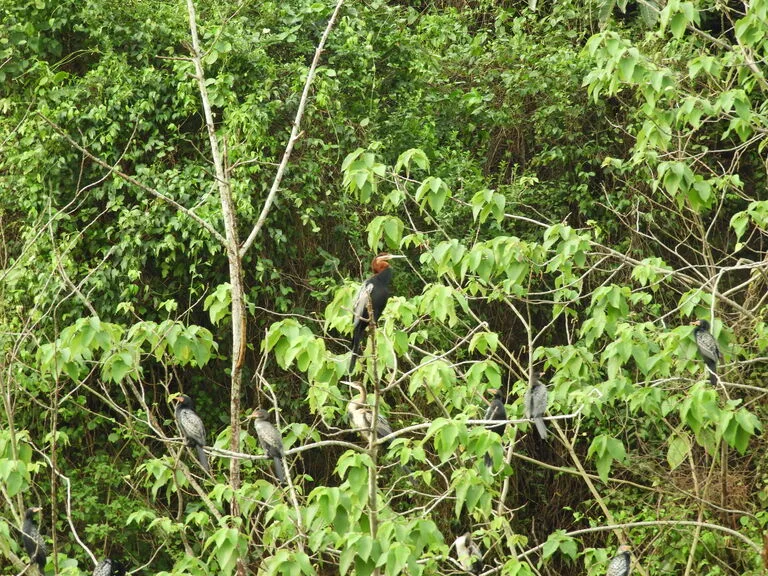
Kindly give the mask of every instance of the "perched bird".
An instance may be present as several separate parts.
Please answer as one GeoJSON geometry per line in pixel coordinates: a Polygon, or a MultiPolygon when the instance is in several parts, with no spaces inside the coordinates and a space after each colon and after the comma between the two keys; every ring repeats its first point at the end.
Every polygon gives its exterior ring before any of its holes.
{"type": "Polygon", "coordinates": [[[126,572],[126,569],[122,562],[110,558],[106,558],[98,563],[93,573],[93,576],[125,576],[126,572]]]}
{"type": "Polygon", "coordinates": [[[548,432],[544,421],[542,417],[546,411],[547,407],[547,388],[540,380],[542,373],[537,371],[531,372],[529,387],[526,392],[524,400],[525,404],[525,414],[527,418],[532,420],[541,439],[546,440],[548,436],[548,432]]]}
{"type": "Polygon", "coordinates": [[[631,567],[630,553],[631,549],[629,546],[623,545],[618,548],[618,553],[610,562],[607,569],[606,576],[629,576],[631,567]]]}
{"type": "MultiPolygon", "coordinates": [[[[347,412],[352,425],[362,436],[368,443],[371,439],[372,420],[373,412],[372,407],[366,404],[367,394],[363,387],[353,386],[360,391],[359,399],[351,399],[347,406],[347,412]]],[[[377,413],[376,424],[374,428],[375,436],[374,440],[385,437],[393,433],[391,425],[385,417],[380,413],[377,413]]],[[[407,465],[401,464],[402,469],[408,476],[414,472],[407,465]]],[[[394,440],[390,438],[383,443],[383,446],[388,449],[394,440]]]]}
{"type": "Polygon", "coordinates": [[[709,373],[709,381],[713,386],[717,383],[716,371],[718,362],[722,355],[715,339],[709,331],[710,325],[707,320],[696,320],[690,324],[695,326],[694,333],[699,352],[704,361],[709,373]]]}
{"type": "MultiPolygon", "coordinates": [[[[372,411],[371,407],[365,404],[365,398],[363,397],[358,400],[350,400],[347,407],[347,412],[354,427],[363,437],[366,441],[370,442],[371,436],[372,411]]],[[[380,413],[378,413],[375,429],[375,440],[389,435],[393,433],[392,427],[385,417],[380,413]]],[[[384,444],[388,449],[393,439],[389,439],[384,444]]]]}
{"type": "Polygon", "coordinates": [[[374,322],[378,320],[386,305],[389,295],[389,287],[393,272],[388,260],[399,258],[404,258],[404,256],[381,253],[372,260],[372,268],[374,275],[366,280],[362,285],[356,297],[353,308],[354,313],[353,328],[353,335],[351,348],[352,352],[348,372],[352,372],[361,350],[363,338],[369,322],[369,302],[372,310],[374,322]]]}
{"type": "Polygon", "coordinates": [[[478,545],[471,539],[471,533],[467,532],[455,540],[454,544],[457,554],[457,559],[463,568],[468,572],[475,574],[479,574],[482,570],[482,555],[478,545]]]}
{"type": "Polygon", "coordinates": [[[269,417],[267,411],[258,407],[249,417],[254,420],[254,427],[260,444],[268,456],[273,458],[274,469],[276,477],[281,484],[286,484],[286,472],[283,464],[284,450],[280,433],[274,425],[269,421],[269,417]]]}
{"type": "MultiPolygon", "coordinates": [[[[504,402],[506,398],[506,394],[501,389],[493,390],[494,396],[487,409],[484,416],[483,420],[498,420],[507,421],[507,416],[504,402]]],[[[496,425],[486,425],[486,428],[502,436],[506,427],[506,421],[505,423],[496,425]]],[[[491,468],[493,463],[490,452],[485,455],[484,460],[486,467],[491,468]]]]}
{"type": "Polygon", "coordinates": [[[47,550],[45,542],[36,525],[34,519],[36,513],[41,511],[41,507],[34,507],[26,509],[25,516],[22,526],[22,540],[24,548],[30,558],[30,562],[36,562],[39,568],[40,574],[44,574],[44,570],[46,563],[47,550]]]}
{"type": "Polygon", "coordinates": [[[191,398],[184,394],[174,398],[178,403],[175,410],[175,415],[177,423],[184,437],[189,448],[196,448],[197,454],[201,465],[206,472],[210,472],[207,454],[203,451],[206,444],[206,437],[204,425],[201,419],[194,411],[194,404],[191,398]]]}

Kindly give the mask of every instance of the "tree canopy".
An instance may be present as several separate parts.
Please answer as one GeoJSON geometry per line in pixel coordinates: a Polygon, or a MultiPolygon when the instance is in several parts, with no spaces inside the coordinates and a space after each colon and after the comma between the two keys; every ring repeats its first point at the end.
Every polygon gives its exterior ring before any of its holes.
{"type": "Polygon", "coordinates": [[[25,509],[39,506],[38,527],[48,546],[46,574],[80,576],[107,557],[124,562],[129,572],[165,575],[461,575],[476,564],[484,575],[603,575],[621,544],[631,546],[632,574],[759,575],[768,567],[768,450],[762,433],[768,414],[768,161],[768,1],[662,0],[272,1],[174,0],[6,0],[0,13],[0,465],[0,566],[3,574],[35,573],[21,540],[25,509]],[[379,252],[396,254],[386,309],[366,331],[356,369],[348,373],[356,296],[379,252]],[[179,430],[174,408],[183,393],[191,397],[205,433],[208,473],[195,446],[200,423],[179,430]],[[524,399],[538,371],[546,388],[546,440],[539,437],[524,399]],[[496,389],[506,408],[506,427],[483,420],[496,389]],[[286,483],[278,482],[274,432],[283,440],[286,483]],[[693,322],[711,333],[702,357],[693,322]],[[366,418],[352,418],[347,405],[357,398],[366,418]],[[262,436],[261,443],[251,417],[258,406],[262,436]],[[467,558],[468,533],[480,557],[467,558]]]}

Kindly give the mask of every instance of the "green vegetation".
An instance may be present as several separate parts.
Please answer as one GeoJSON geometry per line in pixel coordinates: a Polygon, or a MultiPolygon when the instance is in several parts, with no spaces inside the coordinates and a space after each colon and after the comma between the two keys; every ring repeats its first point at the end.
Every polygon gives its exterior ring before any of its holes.
{"type": "Polygon", "coordinates": [[[164,0],[6,0],[0,13],[0,503],[0,573],[20,573],[28,562],[18,532],[26,507],[41,505],[40,529],[49,542],[48,574],[91,574],[96,561],[110,555],[147,574],[436,575],[464,573],[451,543],[468,531],[483,550],[484,572],[503,575],[602,575],[620,543],[633,547],[633,574],[763,575],[768,559],[768,453],[762,431],[768,418],[768,164],[768,1],[654,0],[399,2],[164,0]],[[346,404],[356,393],[347,374],[354,298],[376,252],[396,252],[391,299],[351,378],[398,433],[389,447],[350,431],[346,404]],[[212,475],[206,475],[176,429],[172,397],[190,394],[207,430],[212,475]],[[284,439],[290,482],[281,487],[247,417],[257,405],[268,408],[284,439]],[[543,369],[549,397],[548,441],[541,441],[524,414],[523,397],[533,370],[543,369]],[[711,384],[689,323],[708,319],[722,354],[716,386],[711,384]],[[494,388],[507,389],[508,426],[502,439],[479,423],[494,388]]]}

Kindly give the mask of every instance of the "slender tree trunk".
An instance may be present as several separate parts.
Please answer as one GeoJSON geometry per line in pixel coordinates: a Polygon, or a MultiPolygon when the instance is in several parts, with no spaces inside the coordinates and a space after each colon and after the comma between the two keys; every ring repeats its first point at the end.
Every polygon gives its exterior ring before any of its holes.
{"type": "MultiPolygon", "coordinates": [[[[230,402],[230,422],[231,432],[230,451],[240,452],[240,402],[242,379],[242,367],[244,360],[246,327],[245,300],[243,283],[242,262],[239,252],[239,240],[229,178],[224,167],[224,159],[219,146],[214,119],[207,92],[202,61],[202,54],[197,31],[195,10],[193,0],[187,0],[192,46],[192,57],[204,112],[221,205],[225,229],[226,247],[231,288],[232,344],[232,352],[230,402]]],[[[233,490],[238,490],[240,486],[240,464],[238,459],[230,459],[230,484],[233,490]]],[[[233,501],[231,513],[237,515],[237,504],[233,501]]]]}

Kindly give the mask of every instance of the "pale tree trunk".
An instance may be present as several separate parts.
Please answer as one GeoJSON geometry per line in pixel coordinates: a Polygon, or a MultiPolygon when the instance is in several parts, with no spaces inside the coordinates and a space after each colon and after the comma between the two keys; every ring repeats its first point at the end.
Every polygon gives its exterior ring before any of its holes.
{"type": "MultiPolygon", "coordinates": [[[[225,247],[227,254],[231,289],[232,353],[230,402],[231,452],[240,452],[240,425],[242,374],[246,345],[246,315],[242,260],[264,225],[273,203],[289,161],[294,144],[301,136],[300,125],[309,96],[309,92],[325,43],[338,16],[344,0],[339,0],[317,47],[309,69],[290,136],[274,180],[259,217],[242,247],[239,242],[236,216],[233,204],[229,174],[225,167],[225,158],[220,148],[207,91],[202,60],[203,55],[198,38],[194,1],[187,0],[187,5],[192,43],[191,54],[206,122],[225,229],[225,247]]],[[[233,457],[230,461],[230,485],[235,492],[240,488],[240,460],[233,457]]],[[[245,574],[245,568],[242,559],[238,559],[237,574],[245,574]]],[[[237,502],[232,501],[231,515],[238,515],[237,502]]]]}
{"type": "MultiPolygon", "coordinates": [[[[230,182],[224,167],[224,160],[217,139],[213,115],[208,96],[202,64],[202,54],[197,31],[195,11],[193,0],[187,0],[192,44],[192,57],[204,112],[224,221],[226,242],[225,246],[228,260],[231,289],[232,343],[232,353],[230,403],[230,422],[231,432],[230,451],[240,452],[240,402],[245,345],[246,322],[243,277],[236,218],[233,205],[230,182]]],[[[230,462],[230,485],[236,492],[240,486],[240,460],[232,458],[230,462]]],[[[237,503],[233,500],[231,514],[238,515],[237,503]]]]}

